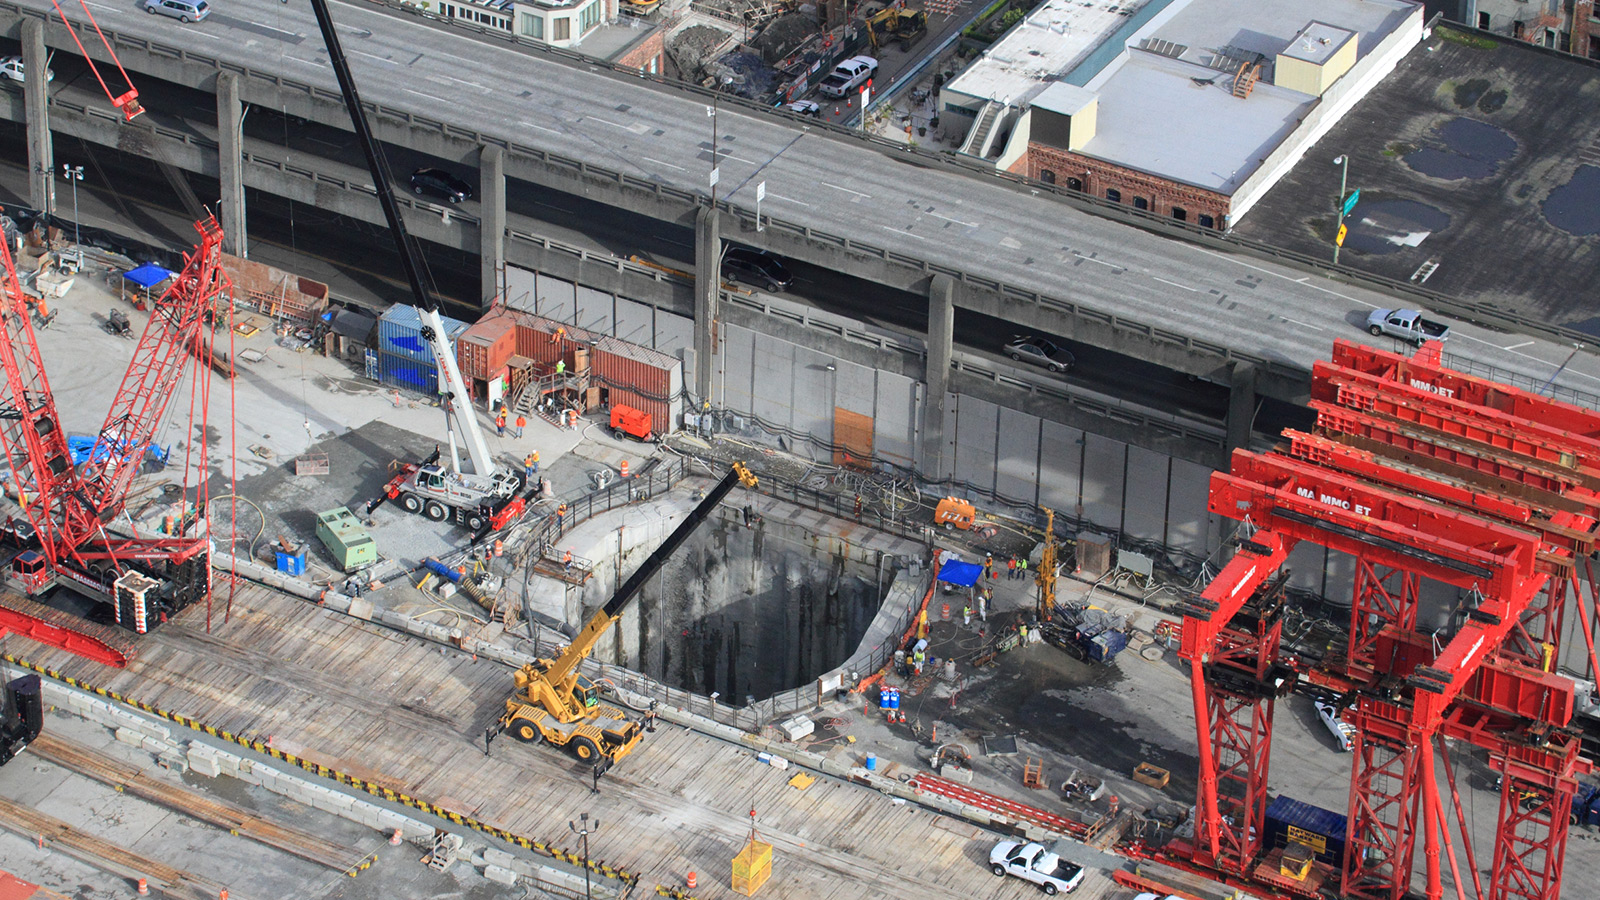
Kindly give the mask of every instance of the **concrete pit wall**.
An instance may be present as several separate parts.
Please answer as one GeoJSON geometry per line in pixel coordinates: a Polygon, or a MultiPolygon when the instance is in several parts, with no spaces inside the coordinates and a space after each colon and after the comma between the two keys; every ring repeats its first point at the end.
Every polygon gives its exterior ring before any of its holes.
{"type": "MultiPolygon", "coordinates": [[[[863,561],[860,548],[792,526],[765,522],[744,528],[740,509],[725,508],[687,541],[657,576],[646,585],[594,655],[600,661],[625,666],[671,686],[705,695],[718,692],[727,704],[740,705],[750,696],[758,701],[806,683],[843,663],[856,649],[881,604],[876,561],[863,561]]],[[[647,539],[626,550],[620,564],[608,559],[598,567],[605,575],[592,581],[584,593],[584,615],[611,596],[616,571],[631,573],[658,543],[647,539]]]]}

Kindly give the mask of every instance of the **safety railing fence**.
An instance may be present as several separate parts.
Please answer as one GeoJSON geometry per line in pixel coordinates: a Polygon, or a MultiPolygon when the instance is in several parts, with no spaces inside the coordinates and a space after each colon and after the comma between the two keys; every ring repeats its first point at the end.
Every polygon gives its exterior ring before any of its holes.
{"type": "Polygon", "coordinates": [[[1469,357],[1446,353],[1441,356],[1444,366],[1454,370],[1526,390],[1533,393],[1596,410],[1600,410],[1600,395],[1554,383],[1560,371],[1553,371],[1547,379],[1542,381],[1532,377],[1509,371],[1469,357]]]}

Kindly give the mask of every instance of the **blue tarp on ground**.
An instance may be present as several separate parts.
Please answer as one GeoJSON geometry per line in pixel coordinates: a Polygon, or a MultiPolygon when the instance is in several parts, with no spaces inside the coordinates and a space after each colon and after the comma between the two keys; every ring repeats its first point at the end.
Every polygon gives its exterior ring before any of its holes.
{"type": "Polygon", "coordinates": [[[963,562],[958,560],[948,560],[942,566],[938,575],[938,580],[944,582],[960,586],[972,587],[981,577],[983,568],[980,564],[963,562]]]}
{"type": "Polygon", "coordinates": [[[145,263],[125,273],[123,278],[147,289],[151,288],[173,277],[176,273],[153,263],[145,263]]]}

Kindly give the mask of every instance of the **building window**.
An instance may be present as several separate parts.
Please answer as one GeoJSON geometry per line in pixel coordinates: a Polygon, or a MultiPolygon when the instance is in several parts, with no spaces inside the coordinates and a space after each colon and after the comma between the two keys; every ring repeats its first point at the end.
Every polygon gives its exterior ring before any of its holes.
{"type": "Polygon", "coordinates": [[[571,18],[566,16],[556,18],[552,20],[552,28],[551,41],[566,41],[571,39],[571,18]]]}
{"type": "Polygon", "coordinates": [[[1205,214],[1200,214],[1198,217],[1198,223],[1201,227],[1210,229],[1215,227],[1215,220],[1211,215],[1205,214]]]}
{"type": "Polygon", "coordinates": [[[523,36],[543,40],[543,18],[536,15],[523,15],[521,22],[521,32],[523,36]]]}
{"type": "Polygon", "coordinates": [[[1084,191],[1084,184],[1083,180],[1075,177],[1069,177],[1066,182],[1066,185],[1069,190],[1080,192],[1084,191]]]}
{"type": "Polygon", "coordinates": [[[581,12],[580,29],[580,36],[587,33],[600,24],[602,6],[601,2],[593,2],[581,12]]]}
{"type": "Polygon", "coordinates": [[[1487,31],[1491,29],[1491,21],[1489,13],[1480,11],[1477,15],[1477,28],[1487,31]]]}
{"type": "Polygon", "coordinates": [[[1134,208],[1141,210],[1149,210],[1149,201],[1147,198],[1135,196],[1134,201],[1134,208]]]}
{"type": "Polygon", "coordinates": [[[1172,217],[1179,221],[1187,221],[1187,213],[1184,209],[1174,206],[1172,209],[1172,217]]]}
{"type": "Polygon", "coordinates": [[[1056,184],[1056,175],[1054,171],[1046,169],[1041,171],[1041,180],[1046,184],[1056,184]]]}
{"type": "Polygon", "coordinates": [[[1119,190],[1115,189],[1107,189],[1105,196],[1107,200],[1113,203],[1121,203],[1121,194],[1119,190]]]}
{"type": "Polygon", "coordinates": [[[454,8],[449,4],[445,4],[441,3],[440,8],[441,14],[447,17],[454,17],[454,8]]]}

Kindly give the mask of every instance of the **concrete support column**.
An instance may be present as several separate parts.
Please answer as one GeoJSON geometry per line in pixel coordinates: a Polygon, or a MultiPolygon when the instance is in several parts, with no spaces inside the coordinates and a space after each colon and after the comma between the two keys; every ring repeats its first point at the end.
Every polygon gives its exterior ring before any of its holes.
{"type": "Polygon", "coordinates": [[[923,425],[920,469],[925,477],[942,478],[945,467],[943,457],[945,434],[946,402],[953,349],[954,282],[946,275],[934,275],[929,288],[929,316],[925,380],[926,392],[923,401],[923,425]]]}
{"type": "Polygon", "coordinates": [[[1235,363],[1230,376],[1230,396],[1226,427],[1226,439],[1228,452],[1248,445],[1258,401],[1256,386],[1256,370],[1253,364],[1247,362],[1235,363]]]}
{"type": "Polygon", "coordinates": [[[714,372],[721,363],[719,354],[720,278],[721,243],[718,211],[713,208],[702,208],[696,213],[696,242],[694,341],[695,361],[694,392],[697,402],[721,406],[722,398],[712,398],[714,372]]]}
{"type": "Polygon", "coordinates": [[[489,145],[481,148],[479,162],[481,294],[483,308],[488,308],[501,293],[505,263],[505,237],[507,222],[506,202],[505,155],[501,147],[489,145]]]}
{"type": "Polygon", "coordinates": [[[29,187],[29,203],[48,217],[55,215],[55,193],[53,147],[49,124],[47,104],[49,82],[43,75],[47,70],[47,52],[44,40],[44,25],[41,19],[28,17],[23,20],[22,46],[25,71],[34,75],[25,79],[23,87],[28,145],[29,187]]]}
{"type": "Polygon", "coordinates": [[[248,259],[247,223],[242,168],[243,139],[242,134],[244,110],[240,95],[238,76],[232,72],[223,72],[218,77],[216,90],[219,167],[219,208],[224,235],[222,251],[248,259]]]}

